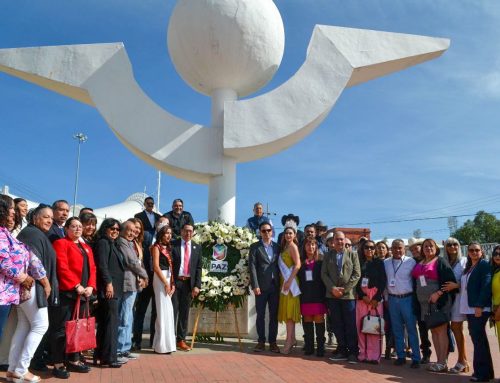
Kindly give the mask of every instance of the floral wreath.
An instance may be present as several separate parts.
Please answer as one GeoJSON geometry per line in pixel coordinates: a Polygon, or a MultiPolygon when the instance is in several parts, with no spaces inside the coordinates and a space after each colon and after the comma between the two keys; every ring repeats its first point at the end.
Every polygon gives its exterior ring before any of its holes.
{"type": "Polygon", "coordinates": [[[195,224],[195,233],[193,240],[202,246],[202,266],[201,289],[199,294],[193,301],[194,306],[201,306],[215,312],[221,312],[226,310],[228,306],[232,305],[237,308],[241,306],[250,291],[250,276],[248,266],[248,258],[250,245],[258,240],[256,235],[248,229],[214,221],[204,223],[195,224]],[[215,245],[223,245],[227,246],[226,256],[223,261],[227,263],[227,273],[209,271],[211,264],[214,260],[213,254],[215,245]]]}

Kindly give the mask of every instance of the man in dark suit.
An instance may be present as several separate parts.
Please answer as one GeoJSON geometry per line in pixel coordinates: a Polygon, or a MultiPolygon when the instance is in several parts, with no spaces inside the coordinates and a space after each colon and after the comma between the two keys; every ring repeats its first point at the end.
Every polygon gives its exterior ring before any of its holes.
{"type": "Polygon", "coordinates": [[[278,259],[280,250],[278,244],[272,240],[272,234],[273,230],[271,224],[267,222],[262,222],[259,228],[261,240],[251,245],[249,255],[249,265],[251,284],[255,296],[257,317],[256,322],[258,337],[258,343],[253,350],[257,352],[265,351],[265,319],[266,305],[269,309],[269,321],[268,338],[270,351],[277,353],[281,352],[276,343],[278,328],[278,322],[277,317],[280,291],[279,286],[279,276],[278,259]]]}
{"type": "Polygon", "coordinates": [[[177,323],[176,340],[177,338],[177,349],[184,351],[189,351],[192,349],[185,342],[187,330],[189,311],[192,299],[198,295],[201,288],[201,275],[202,271],[201,262],[201,246],[195,243],[191,239],[194,232],[194,226],[186,222],[181,229],[181,238],[174,242],[172,248],[172,256],[174,275],[175,291],[172,297],[172,302],[174,309],[175,322],[177,323]]]}
{"type": "Polygon", "coordinates": [[[143,225],[145,231],[149,232],[153,236],[155,232],[156,223],[161,215],[153,211],[155,203],[153,197],[147,196],[144,201],[144,209],[142,212],[135,214],[134,217],[140,219],[143,225]]]}
{"type": "Polygon", "coordinates": [[[53,203],[52,207],[53,213],[53,223],[50,229],[46,234],[52,244],[56,240],[60,239],[65,237],[64,225],[69,216],[70,207],[68,202],[65,200],[58,200],[53,203]]]}
{"type": "MultiPolygon", "coordinates": [[[[154,297],[153,284],[149,283],[137,296],[134,315],[133,333],[132,346],[131,350],[136,351],[141,350],[141,348],[144,320],[150,301],[153,302],[151,311],[150,332],[150,345],[152,345],[155,330],[154,325],[156,318],[156,310],[154,302],[154,297]]],[[[155,234],[156,226],[161,216],[153,210],[155,205],[153,197],[147,196],[144,201],[144,209],[142,212],[135,214],[135,218],[140,219],[143,225],[144,231],[144,239],[142,244],[143,250],[143,259],[144,267],[148,274],[149,281],[153,281],[153,271],[150,251],[149,249],[153,241],[155,234]]]]}
{"type": "Polygon", "coordinates": [[[174,235],[175,240],[181,236],[181,230],[185,224],[189,224],[194,227],[194,221],[192,215],[188,212],[184,210],[183,200],[179,198],[173,201],[172,206],[172,210],[164,214],[163,216],[168,218],[171,227],[174,235]]]}

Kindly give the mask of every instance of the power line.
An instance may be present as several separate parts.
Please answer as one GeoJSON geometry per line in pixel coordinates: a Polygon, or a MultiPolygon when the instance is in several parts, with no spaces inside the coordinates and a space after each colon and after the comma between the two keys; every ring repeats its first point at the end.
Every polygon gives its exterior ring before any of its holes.
{"type": "MultiPolygon", "coordinates": [[[[336,225],[331,226],[349,226],[370,225],[381,224],[392,223],[411,222],[418,221],[435,220],[442,219],[446,219],[450,216],[448,215],[444,216],[433,217],[415,218],[397,220],[377,221],[369,222],[347,223],[336,225]]],[[[469,214],[455,215],[453,216],[459,218],[462,217],[469,217],[474,216],[478,213],[473,213],[475,214],[469,214]]],[[[491,212],[487,214],[495,215],[500,213],[500,211],[495,212],[491,212]]]]}

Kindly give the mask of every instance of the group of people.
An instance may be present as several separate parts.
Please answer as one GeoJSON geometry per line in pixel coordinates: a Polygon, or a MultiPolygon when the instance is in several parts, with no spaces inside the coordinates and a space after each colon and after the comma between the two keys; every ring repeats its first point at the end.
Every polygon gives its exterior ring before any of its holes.
{"type": "Polygon", "coordinates": [[[69,217],[70,206],[66,200],[55,201],[51,206],[42,204],[28,212],[26,200],[0,195],[0,362],[7,372],[7,380],[15,382],[37,382],[42,379],[28,370],[48,371],[48,364],[53,365],[52,373],[56,378],[68,379],[71,372],[88,373],[91,368],[82,353],[66,353],[66,323],[74,318],[77,311],[82,317],[91,315],[97,317],[96,348],[91,355],[95,365],[117,368],[139,356],[131,351],[141,349],[144,318],[151,300],[153,311],[151,345],[156,353],[169,354],[177,350],[190,351],[185,341],[191,300],[199,293],[201,286],[201,247],[191,241],[194,231],[193,217],[183,210],[183,202],[179,199],[174,200],[171,211],[161,216],[154,211],[154,201],[152,197],[145,198],[143,211],[122,223],[112,217],[104,219],[97,230],[97,219],[91,208],[82,208],[78,217],[69,217]],[[81,310],[75,310],[76,305],[81,305],[81,310]]]}
{"type": "MultiPolygon", "coordinates": [[[[266,350],[266,339],[272,352],[290,354],[297,345],[295,329],[297,323],[302,322],[304,334],[303,354],[323,357],[325,353],[326,335],[335,334],[337,346],[330,360],[379,364],[382,356],[390,360],[395,349],[395,365],[404,365],[409,354],[412,369],[426,363],[430,371],[460,373],[469,371],[463,324],[466,320],[473,345],[473,381],[488,381],[495,376],[485,326],[494,317],[500,334],[500,246],[495,247],[488,263],[479,243],[469,243],[466,257],[462,255],[459,241],[449,237],[442,250],[433,239],[411,239],[407,248],[402,240],[375,243],[365,238],[357,244],[357,252],[342,231],[327,233],[327,227],[320,222],[304,226],[303,232],[298,229],[299,218],[290,213],[281,219],[285,228],[275,243],[273,223],[263,215],[263,204],[257,203],[246,225],[258,235],[258,241],[251,245],[249,255],[249,272],[256,305],[258,342],[253,351],[260,352],[266,350]],[[286,339],[282,351],[277,343],[278,322],[286,323],[286,339]],[[448,354],[456,349],[459,361],[450,369],[447,364],[448,354]],[[430,364],[431,344],[435,349],[436,361],[430,364]],[[266,310],[270,312],[267,338],[265,322],[266,310]]],[[[65,324],[74,317],[76,305],[82,305],[80,316],[92,315],[97,318],[96,348],[90,356],[95,365],[117,368],[140,355],[133,352],[141,349],[144,323],[147,308],[151,302],[150,346],[159,354],[191,350],[186,341],[189,310],[192,299],[199,294],[201,286],[201,246],[193,242],[194,221],[181,199],[174,200],[171,211],[162,215],[154,212],[154,199],[148,196],[144,202],[144,210],[122,223],[113,218],[105,218],[97,229],[98,220],[90,208],[82,208],[78,217],[69,217],[70,207],[64,199],[49,205],[42,204],[30,211],[24,199],[0,195],[0,364],[5,365],[8,380],[15,382],[38,382],[41,378],[28,370],[45,371],[51,363],[54,377],[68,379],[71,372],[86,373],[91,369],[82,353],[67,353],[65,324]]]]}
{"type": "Polygon", "coordinates": [[[465,347],[463,324],[466,320],[474,349],[472,361],[473,373],[471,381],[486,382],[494,378],[493,364],[486,332],[487,321],[496,319],[497,333],[500,334],[500,246],[494,247],[490,263],[486,259],[480,244],[475,242],[468,244],[466,257],[461,254],[460,243],[454,238],[449,238],[441,249],[433,239],[410,239],[408,248],[402,239],[395,239],[390,246],[384,242],[377,243],[363,237],[355,251],[343,232],[339,231],[318,237],[316,228],[308,230],[312,225],[306,226],[302,242],[298,240],[297,219],[288,220],[286,215],[282,220],[285,227],[277,242],[273,241],[274,232],[272,223],[263,217],[258,228],[259,241],[251,245],[249,257],[251,284],[256,302],[256,326],[258,337],[254,352],[265,351],[267,341],[271,352],[289,354],[297,344],[295,325],[301,322],[304,334],[304,355],[325,356],[326,326],[328,320],[338,344],[330,359],[336,361],[361,362],[379,364],[382,357],[390,360],[395,348],[394,365],[405,365],[407,356],[411,357],[411,368],[418,368],[424,363],[431,372],[467,373],[470,367],[465,347]],[[286,323],[286,340],[282,351],[276,343],[279,322],[286,323]],[[456,349],[458,353],[458,361],[452,368],[447,365],[449,353],[456,349]],[[265,318],[267,308],[269,312],[269,325],[266,339],[265,318]],[[431,363],[431,344],[435,347],[436,361],[431,363]],[[383,340],[384,334],[386,347],[384,353],[383,340]]]}

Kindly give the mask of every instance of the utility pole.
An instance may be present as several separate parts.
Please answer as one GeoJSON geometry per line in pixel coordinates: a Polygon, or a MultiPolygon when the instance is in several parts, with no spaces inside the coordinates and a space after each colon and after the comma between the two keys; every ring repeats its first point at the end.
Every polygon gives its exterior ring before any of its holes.
{"type": "Polygon", "coordinates": [[[77,202],[78,184],[79,180],[80,156],[81,148],[81,144],[86,142],[88,138],[87,136],[82,133],[78,133],[73,135],[74,139],[78,140],[77,162],[76,170],[75,187],[74,191],[73,212],[73,216],[75,215],[75,211],[77,202]]]}

